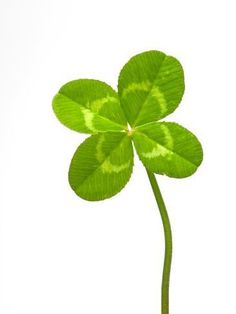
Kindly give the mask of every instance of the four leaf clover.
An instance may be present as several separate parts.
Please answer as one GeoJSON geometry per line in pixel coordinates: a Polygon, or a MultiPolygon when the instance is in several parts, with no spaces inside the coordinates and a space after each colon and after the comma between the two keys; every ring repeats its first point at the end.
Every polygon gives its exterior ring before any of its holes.
{"type": "Polygon", "coordinates": [[[143,164],[149,171],[171,177],[180,178],[189,176],[195,172],[202,161],[203,155],[201,144],[195,136],[185,128],[176,123],[159,121],[174,111],[181,101],[184,91],[184,75],[182,67],[178,60],[159,51],[147,51],[132,57],[120,72],[118,83],[118,93],[105,83],[97,80],[87,79],[74,80],[62,86],[53,99],[53,109],[58,119],[66,126],[74,131],[91,134],[77,149],[71,161],[69,172],[69,183],[77,195],[84,199],[92,201],[102,200],[111,197],[119,192],[127,183],[132,173],[133,163],[133,146],[143,164]]]}

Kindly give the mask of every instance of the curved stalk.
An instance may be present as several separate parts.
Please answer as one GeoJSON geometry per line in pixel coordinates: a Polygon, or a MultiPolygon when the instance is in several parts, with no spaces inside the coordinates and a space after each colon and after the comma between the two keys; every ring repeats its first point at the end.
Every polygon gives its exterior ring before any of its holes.
{"type": "Polygon", "coordinates": [[[158,185],[154,174],[148,170],[146,169],[152,188],[160,213],[164,230],[165,242],[165,249],[164,264],[162,278],[162,285],[161,308],[161,313],[164,314],[169,314],[169,285],[171,265],[172,255],[172,235],[170,223],[167,211],[158,185]]]}

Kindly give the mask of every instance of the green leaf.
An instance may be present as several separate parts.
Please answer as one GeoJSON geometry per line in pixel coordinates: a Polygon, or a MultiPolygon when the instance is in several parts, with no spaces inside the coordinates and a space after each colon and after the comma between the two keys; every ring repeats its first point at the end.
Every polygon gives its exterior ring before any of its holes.
{"type": "Polygon", "coordinates": [[[58,119],[66,126],[71,129],[79,132],[92,134],[100,132],[104,132],[111,131],[109,132],[121,131],[125,129],[127,124],[125,117],[121,108],[117,93],[108,85],[100,81],[87,79],[78,80],[72,81],[62,86],[58,93],[53,100],[53,109],[58,119]]]}
{"type": "Polygon", "coordinates": [[[202,161],[203,155],[201,144],[195,136],[189,131],[176,123],[166,122],[158,122],[152,123],[137,128],[133,135],[134,143],[138,154],[145,167],[147,167],[150,171],[172,177],[180,178],[189,176],[195,172],[202,161]]]}
{"type": "Polygon", "coordinates": [[[119,78],[118,89],[122,107],[131,126],[138,126],[147,123],[156,121],[166,116],[175,110],[182,98],[184,91],[184,76],[182,67],[178,60],[159,51],[148,51],[132,57],[121,71],[119,78]]]}
{"type": "Polygon", "coordinates": [[[133,153],[132,144],[129,136],[125,133],[105,133],[101,134],[93,135],[87,139],[79,146],[72,159],[69,171],[69,181],[72,188],[77,195],[87,200],[94,201],[108,198],[118,193],[126,184],[131,176],[133,164],[133,153]]]}

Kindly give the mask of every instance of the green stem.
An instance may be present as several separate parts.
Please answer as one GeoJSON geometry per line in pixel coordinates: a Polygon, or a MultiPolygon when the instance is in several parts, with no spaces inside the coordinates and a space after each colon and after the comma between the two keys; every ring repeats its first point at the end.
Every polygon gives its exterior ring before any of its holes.
{"type": "Polygon", "coordinates": [[[160,213],[163,225],[165,238],[165,251],[164,264],[162,278],[162,290],[161,303],[162,314],[169,314],[169,286],[170,274],[172,254],[172,236],[170,223],[167,211],[158,185],[154,174],[146,169],[152,188],[160,213]]]}

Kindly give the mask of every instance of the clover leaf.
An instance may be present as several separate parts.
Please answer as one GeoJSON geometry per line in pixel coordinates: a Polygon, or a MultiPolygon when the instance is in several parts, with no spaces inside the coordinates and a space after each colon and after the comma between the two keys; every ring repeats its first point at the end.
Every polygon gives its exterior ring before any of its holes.
{"type": "Polygon", "coordinates": [[[118,86],[118,93],[108,85],[98,80],[84,79],[72,81],[63,86],[53,99],[53,108],[56,115],[63,124],[74,131],[92,134],[77,149],[72,159],[69,171],[69,182],[76,194],[87,200],[94,201],[108,198],[118,193],[127,183],[132,173],[133,163],[133,143],[139,157],[145,167],[160,213],[164,229],[165,241],[165,251],[162,281],[161,314],[169,314],[169,287],[172,252],[172,234],[168,214],[154,173],[165,175],[177,178],[183,178],[191,175],[195,172],[202,161],[203,153],[201,145],[197,138],[190,131],[176,123],[159,121],[176,109],[182,98],[184,91],[184,76],[182,67],[178,60],[159,51],[148,51],[132,57],[120,72],[118,86]]]}
{"type": "Polygon", "coordinates": [[[118,86],[118,93],[105,83],[97,80],[87,79],[82,79],[69,82],[62,87],[53,99],[53,109],[58,119],[66,126],[75,131],[93,134],[79,146],[72,159],[69,171],[69,181],[72,188],[78,196],[87,200],[94,201],[106,199],[118,193],[126,184],[131,176],[133,165],[133,143],[139,157],[146,168],[152,172],[178,178],[188,177],[196,171],[202,160],[202,148],[198,140],[190,131],[175,123],[158,121],[174,111],[181,101],[184,91],[184,76],[182,67],[178,60],[159,51],[148,51],[137,55],[130,59],[120,72],[118,86]]]}

